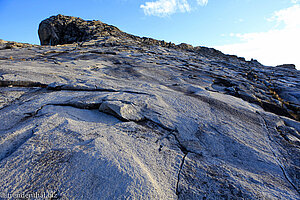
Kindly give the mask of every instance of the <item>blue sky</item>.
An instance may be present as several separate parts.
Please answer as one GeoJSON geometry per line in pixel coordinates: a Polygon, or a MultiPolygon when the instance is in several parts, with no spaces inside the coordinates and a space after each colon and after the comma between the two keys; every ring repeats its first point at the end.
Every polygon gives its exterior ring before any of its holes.
{"type": "Polygon", "coordinates": [[[300,41],[300,0],[177,0],[25,0],[0,0],[0,39],[39,44],[37,32],[39,22],[48,17],[59,14],[75,16],[85,19],[96,19],[116,26],[124,31],[135,35],[151,37],[157,39],[179,43],[183,42],[198,46],[214,47],[226,53],[239,55],[248,59],[254,58],[266,65],[274,65],[286,63],[293,63],[300,67],[300,57],[299,53],[300,41]]]}

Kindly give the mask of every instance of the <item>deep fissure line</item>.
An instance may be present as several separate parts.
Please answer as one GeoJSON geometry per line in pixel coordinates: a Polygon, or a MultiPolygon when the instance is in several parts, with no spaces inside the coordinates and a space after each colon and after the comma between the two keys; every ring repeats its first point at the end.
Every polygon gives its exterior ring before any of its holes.
{"type": "Polygon", "coordinates": [[[182,159],[182,162],[181,162],[178,174],[176,186],[176,195],[178,196],[180,194],[179,187],[180,176],[182,171],[186,156],[187,156],[188,152],[186,153],[185,153],[182,159]]]}
{"type": "Polygon", "coordinates": [[[300,194],[299,190],[297,188],[293,183],[291,179],[289,178],[288,174],[285,169],[283,165],[281,163],[277,158],[277,156],[273,148],[270,144],[271,140],[270,132],[265,119],[260,112],[256,111],[257,114],[259,115],[262,122],[262,125],[265,130],[266,128],[267,135],[267,139],[269,140],[268,144],[269,148],[274,156],[275,159],[283,174],[285,178],[290,184],[298,193],[299,194],[300,194]]]}
{"type": "Polygon", "coordinates": [[[47,86],[49,85],[38,82],[28,81],[13,81],[1,80],[0,83],[0,87],[32,87],[30,88],[35,87],[44,88],[49,87],[47,86]]]}

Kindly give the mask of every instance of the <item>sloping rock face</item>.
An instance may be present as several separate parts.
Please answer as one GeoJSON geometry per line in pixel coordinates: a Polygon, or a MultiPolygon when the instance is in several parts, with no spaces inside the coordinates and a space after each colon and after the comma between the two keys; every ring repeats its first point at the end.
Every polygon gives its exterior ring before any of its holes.
{"type": "MultiPolygon", "coordinates": [[[[61,45],[53,46],[42,46],[0,41],[0,190],[1,198],[40,197],[69,199],[299,199],[300,173],[299,153],[300,137],[299,109],[300,95],[300,73],[293,68],[284,66],[272,67],[264,66],[254,60],[250,61],[234,56],[225,55],[216,50],[203,47],[193,47],[185,44],[177,45],[156,40],[136,37],[125,33],[118,36],[113,33],[93,39],[93,34],[84,39],[65,40],[72,33],[64,32],[57,39],[61,45]]],[[[60,30],[68,27],[61,19],[79,19],[59,15],[45,20],[55,24],[65,24],[60,30]]]]}

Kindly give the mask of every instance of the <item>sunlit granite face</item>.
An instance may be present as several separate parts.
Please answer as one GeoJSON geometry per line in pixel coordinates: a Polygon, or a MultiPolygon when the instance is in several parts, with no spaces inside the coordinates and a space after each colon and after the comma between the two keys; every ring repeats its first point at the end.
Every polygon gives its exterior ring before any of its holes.
{"type": "Polygon", "coordinates": [[[216,50],[203,47],[193,47],[186,44],[176,45],[161,41],[133,36],[122,32],[119,36],[111,34],[69,44],[50,46],[42,46],[0,41],[0,189],[1,195],[46,193],[62,199],[299,199],[299,165],[300,125],[299,121],[300,87],[300,72],[287,66],[274,67],[264,66],[254,60],[250,61],[234,56],[225,55],[216,50]]]}

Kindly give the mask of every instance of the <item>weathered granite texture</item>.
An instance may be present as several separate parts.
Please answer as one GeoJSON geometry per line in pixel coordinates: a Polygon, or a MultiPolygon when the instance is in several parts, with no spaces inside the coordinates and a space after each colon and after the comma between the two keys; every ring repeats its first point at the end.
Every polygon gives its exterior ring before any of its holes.
{"type": "MultiPolygon", "coordinates": [[[[184,45],[169,45],[161,41],[146,43],[147,40],[121,32],[118,36],[108,31],[107,36],[100,35],[95,38],[91,35],[76,42],[64,36],[71,34],[65,32],[57,37],[57,41],[63,41],[63,45],[51,46],[42,46],[0,41],[0,192],[2,196],[10,194],[41,194],[46,193],[62,199],[299,199],[300,173],[299,153],[300,137],[299,109],[300,101],[300,72],[290,67],[282,66],[274,67],[264,66],[254,60],[250,61],[234,56],[225,55],[214,49],[184,45]]],[[[61,19],[79,19],[59,15],[45,20],[58,25],[61,19]]]]}

